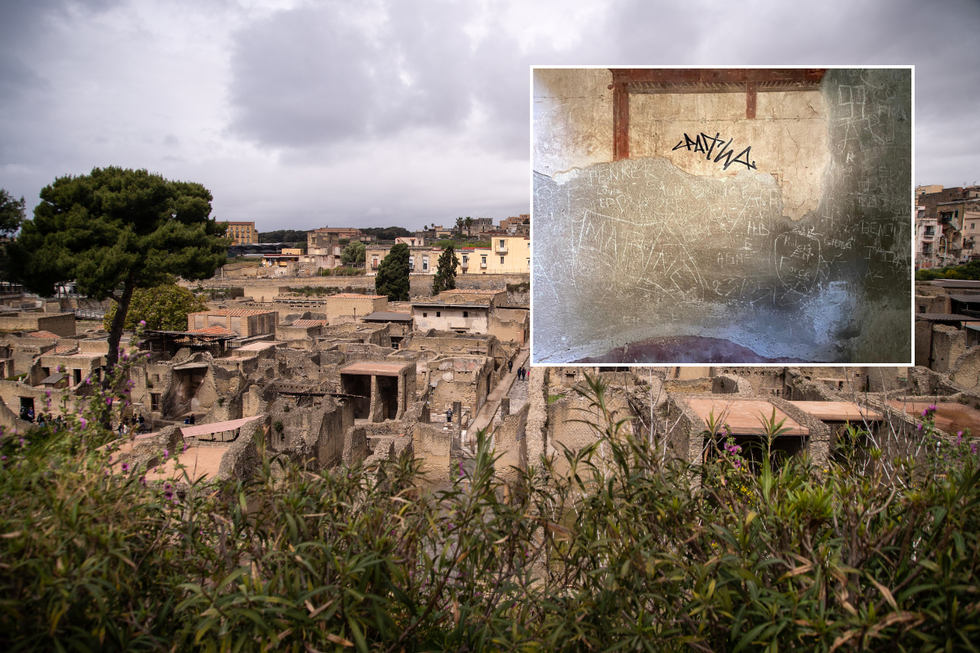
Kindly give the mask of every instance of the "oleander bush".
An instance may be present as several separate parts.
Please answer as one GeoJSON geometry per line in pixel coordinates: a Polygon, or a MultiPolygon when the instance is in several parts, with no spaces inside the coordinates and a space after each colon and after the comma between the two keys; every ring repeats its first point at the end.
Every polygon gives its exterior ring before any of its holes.
{"type": "MultiPolygon", "coordinates": [[[[572,473],[560,476],[546,461],[505,486],[498,479],[489,440],[480,436],[477,453],[447,491],[423,491],[417,464],[406,457],[372,470],[357,466],[315,474],[272,458],[252,479],[222,484],[146,483],[140,469],[107,474],[111,451],[94,448],[109,437],[100,418],[74,422],[41,448],[13,446],[0,472],[0,646],[1,650],[300,651],[556,650],[747,651],[808,650],[969,651],[980,643],[980,475],[971,439],[939,445],[927,463],[900,462],[897,474],[854,468],[846,456],[820,469],[797,457],[754,473],[733,443],[720,443],[714,458],[701,467],[662,461],[661,452],[606,410],[604,384],[592,380],[582,391],[593,404],[583,418],[597,431],[598,444],[566,455],[572,473]]],[[[760,417],[771,439],[780,437],[781,424],[760,417]]]]}

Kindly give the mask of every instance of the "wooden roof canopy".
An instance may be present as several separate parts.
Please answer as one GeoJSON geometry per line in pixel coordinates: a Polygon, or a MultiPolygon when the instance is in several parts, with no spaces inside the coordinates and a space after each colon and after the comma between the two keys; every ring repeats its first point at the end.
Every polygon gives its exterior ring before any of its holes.
{"type": "Polygon", "coordinates": [[[608,88],[614,91],[613,101],[614,123],[614,160],[629,158],[629,94],[700,93],[721,93],[744,92],[746,96],[746,119],[754,119],[756,114],[756,97],[758,92],[816,90],[823,78],[827,69],[610,69],[614,81],[608,88]]]}

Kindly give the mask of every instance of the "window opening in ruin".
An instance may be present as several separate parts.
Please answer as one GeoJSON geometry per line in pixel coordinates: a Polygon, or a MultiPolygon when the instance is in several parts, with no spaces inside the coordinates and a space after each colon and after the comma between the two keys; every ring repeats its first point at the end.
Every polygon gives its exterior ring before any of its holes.
{"type": "Polygon", "coordinates": [[[463,317],[466,318],[468,317],[468,311],[463,311],[463,317]]]}
{"type": "Polygon", "coordinates": [[[501,256],[500,259],[500,263],[503,264],[504,264],[504,256],[501,256]]]}
{"type": "Polygon", "coordinates": [[[441,317],[441,312],[439,311],[436,312],[436,317],[441,317]]]}
{"type": "MultiPolygon", "coordinates": [[[[754,474],[759,475],[762,470],[762,461],[766,455],[767,443],[764,437],[757,435],[733,435],[732,439],[736,445],[741,447],[740,455],[747,460],[749,470],[754,474]]],[[[805,439],[800,436],[781,435],[773,440],[771,448],[771,465],[774,473],[780,469],[791,457],[805,454],[805,439]]],[[[724,451],[724,446],[727,436],[723,438],[719,436],[717,446],[708,445],[706,452],[706,457],[715,457],[724,451]]]]}
{"type": "Polygon", "coordinates": [[[203,384],[208,371],[206,367],[181,370],[174,370],[174,385],[176,389],[175,398],[177,415],[197,409],[198,392],[203,384]]]}
{"type": "Polygon", "coordinates": [[[378,376],[377,381],[378,395],[377,399],[380,409],[380,422],[389,419],[395,419],[398,411],[398,377],[378,376]]]}
{"type": "Polygon", "coordinates": [[[425,317],[427,317],[427,312],[423,312],[422,316],[425,317]]]}
{"type": "Polygon", "coordinates": [[[75,386],[76,385],[82,382],[82,369],[73,369],[73,377],[75,386]]]}
{"type": "Polygon", "coordinates": [[[371,391],[371,379],[370,375],[341,374],[341,381],[342,392],[351,395],[355,395],[351,400],[355,419],[370,419],[371,391]]]}
{"type": "Polygon", "coordinates": [[[20,397],[20,415],[21,419],[28,419],[29,412],[34,412],[34,401],[33,397],[20,397]]]}
{"type": "Polygon", "coordinates": [[[50,368],[46,367],[42,367],[41,369],[43,378],[46,378],[50,376],[50,368]]]}

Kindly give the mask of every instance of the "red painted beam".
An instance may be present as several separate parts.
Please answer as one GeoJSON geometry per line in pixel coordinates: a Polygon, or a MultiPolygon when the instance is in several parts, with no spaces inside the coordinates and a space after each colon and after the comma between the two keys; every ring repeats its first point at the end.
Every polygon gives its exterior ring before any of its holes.
{"type": "Polygon", "coordinates": [[[614,84],[621,83],[643,82],[665,84],[689,84],[698,83],[795,82],[811,84],[819,84],[826,72],[826,69],[763,69],[611,69],[614,84]]]}
{"type": "Polygon", "coordinates": [[[612,85],[613,95],[613,152],[615,161],[629,158],[629,92],[627,83],[620,82],[612,85]]]}

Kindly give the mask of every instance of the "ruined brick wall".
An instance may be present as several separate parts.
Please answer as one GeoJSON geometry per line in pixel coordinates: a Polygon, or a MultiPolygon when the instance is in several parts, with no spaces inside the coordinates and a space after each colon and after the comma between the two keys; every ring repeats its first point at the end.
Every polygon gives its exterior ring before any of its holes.
{"type": "Polygon", "coordinates": [[[668,458],[678,459],[693,463],[699,462],[703,443],[702,432],[705,428],[705,424],[683,400],[680,395],[668,395],[668,399],[665,405],[666,420],[669,430],[666,454],[668,458]]]}
{"type": "Polygon", "coordinates": [[[969,390],[976,391],[980,390],[980,347],[973,347],[963,353],[955,362],[948,374],[949,378],[959,386],[969,390]]]}
{"type": "Polygon", "coordinates": [[[493,371],[493,359],[482,357],[477,358],[442,358],[430,363],[429,384],[436,384],[431,393],[430,404],[434,412],[443,412],[456,401],[461,402],[462,406],[470,411],[471,418],[477,414],[485,402],[489,393],[489,378],[493,371]]]}
{"type": "MultiPolygon", "coordinates": [[[[571,471],[565,455],[565,450],[575,452],[600,441],[599,434],[587,422],[598,424],[600,429],[605,429],[606,425],[596,408],[590,408],[591,400],[574,392],[566,392],[563,397],[549,404],[547,410],[548,415],[546,432],[547,454],[554,457],[556,473],[567,474],[571,471]]],[[[615,422],[633,415],[625,393],[617,388],[610,388],[605,395],[606,406],[615,422]]],[[[608,467],[611,463],[611,452],[607,445],[600,444],[592,462],[608,467]]],[[[622,434],[632,434],[632,426],[626,426],[622,434]]]]}
{"type": "Polygon", "coordinates": [[[507,309],[497,308],[489,317],[488,332],[502,341],[515,342],[522,346],[526,343],[529,327],[529,312],[521,309],[507,309]]]}
{"type": "Polygon", "coordinates": [[[808,429],[809,433],[806,439],[805,450],[815,465],[822,468],[826,466],[832,451],[833,441],[832,443],[833,432],[824,422],[804,411],[785,399],[773,397],[770,402],[789,417],[808,429]]]}
{"type": "Polygon", "coordinates": [[[527,419],[530,407],[527,403],[523,408],[517,412],[506,417],[497,427],[493,434],[495,452],[499,457],[495,465],[498,476],[507,482],[513,482],[518,476],[518,470],[526,471],[528,462],[526,430],[527,419]]]}
{"type": "Polygon", "coordinates": [[[0,332],[14,332],[21,331],[25,332],[42,331],[47,331],[64,337],[76,335],[74,314],[69,313],[59,314],[53,314],[26,312],[0,317],[0,332]]]}
{"type": "Polygon", "coordinates": [[[966,332],[951,326],[936,324],[932,330],[932,362],[931,369],[941,373],[946,373],[957,359],[966,351],[966,332]]]}
{"type": "Polygon", "coordinates": [[[373,295],[351,296],[345,294],[328,297],[326,304],[326,311],[330,324],[336,324],[341,316],[354,316],[363,317],[373,312],[385,310],[388,302],[387,297],[373,295]]]}
{"type": "Polygon", "coordinates": [[[915,343],[915,354],[914,363],[916,366],[929,367],[931,362],[932,346],[932,333],[933,323],[925,320],[916,320],[914,325],[915,343]]]}
{"type": "Polygon", "coordinates": [[[914,300],[915,307],[914,312],[919,313],[947,314],[951,313],[951,299],[944,291],[942,294],[934,295],[924,295],[916,294],[914,300]]]}

